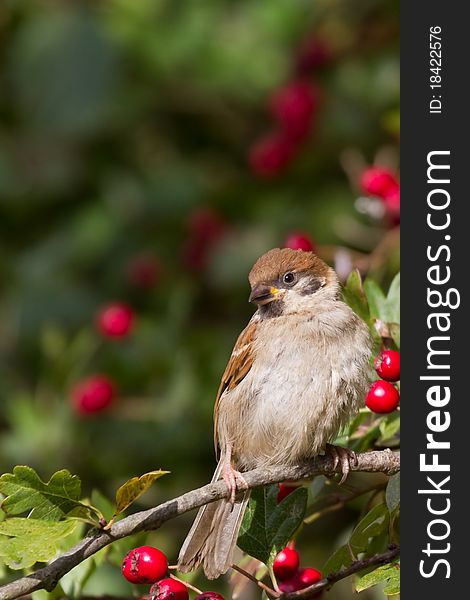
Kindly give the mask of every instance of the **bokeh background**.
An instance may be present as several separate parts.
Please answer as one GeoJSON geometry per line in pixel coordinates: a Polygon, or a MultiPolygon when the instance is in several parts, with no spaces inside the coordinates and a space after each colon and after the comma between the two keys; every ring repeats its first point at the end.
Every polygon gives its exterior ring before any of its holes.
{"type": "MultiPolygon", "coordinates": [[[[166,0],[24,1],[2,0],[0,8],[0,473],[20,463],[34,466],[45,480],[56,470],[64,467],[81,477],[85,495],[98,488],[109,499],[127,478],[159,467],[172,471],[137,503],[141,509],[208,482],[213,471],[212,412],[216,390],[235,339],[251,315],[247,274],[256,257],[272,247],[307,242],[344,277],[354,266],[386,286],[398,269],[398,211],[360,188],[361,175],[369,165],[382,165],[397,177],[399,128],[398,2],[394,0],[166,0]],[[114,385],[115,397],[105,411],[87,412],[76,405],[80,382],[101,373],[114,385]],[[97,328],[99,311],[116,301],[131,307],[134,323],[128,334],[113,338],[97,328]],[[300,131],[288,132],[291,114],[300,131]],[[278,107],[287,96],[287,115],[278,107]]],[[[360,513],[354,505],[306,529],[300,541],[303,562],[319,568],[360,513]]],[[[173,563],[193,515],[172,521],[148,540],[165,549],[173,563]]],[[[88,593],[131,594],[115,567],[105,565],[89,580],[88,593]]],[[[344,582],[328,594],[332,598],[352,598],[351,585],[344,582]]]]}

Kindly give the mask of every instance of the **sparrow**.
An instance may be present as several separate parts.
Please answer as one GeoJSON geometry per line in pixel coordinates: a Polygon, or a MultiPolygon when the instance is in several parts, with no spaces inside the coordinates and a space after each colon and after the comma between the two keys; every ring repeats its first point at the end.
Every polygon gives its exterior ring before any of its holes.
{"type": "Polygon", "coordinates": [[[343,300],[337,275],[334,270],[311,251],[274,248],[257,260],[249,275],[251,290],[249,301],[257,305],[257,310],[238,338],[222,378],[215,402],[214,413],[214,441],[219,460],[212,481],[225,480],[229,493],[228,498],[201,507],[180,551],[177,570],[188,572],[202,565],[206,577],[214,580],[230,568],[239,530],[250,493],[242,473],[260,467],[295,464],[326,452],[332,453],[336,466],[340,461],[344,480],[355,457],[352,452],[329,444],[331,440],[356,412],[368,389],[371,340],[368,327],[343,300]]]}

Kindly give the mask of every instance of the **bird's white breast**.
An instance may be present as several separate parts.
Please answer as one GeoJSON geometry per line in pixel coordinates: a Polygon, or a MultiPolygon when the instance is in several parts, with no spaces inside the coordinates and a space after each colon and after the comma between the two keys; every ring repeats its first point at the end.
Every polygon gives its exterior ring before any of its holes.
{"type": "Polygon", "coordinates": [[[260,321],[254,348],[256,357],[248,374],[236,388],[222,395],[219,410],[218,434],[221,445],[228,441],[233,447],[234,460],[239,468],[244,469],[265,465],[294,462],[318,454],[329,440],[349,419],[364,396],[368,380],[369,337],[366,325],[342,302],[337,302],[331,310],[315,317],[277,318],[260,321]]]}

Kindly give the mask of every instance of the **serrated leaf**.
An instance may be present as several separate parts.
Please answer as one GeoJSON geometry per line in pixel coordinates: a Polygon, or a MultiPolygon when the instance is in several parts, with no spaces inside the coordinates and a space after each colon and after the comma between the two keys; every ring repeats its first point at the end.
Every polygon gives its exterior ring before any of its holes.
{"type": "Polygon", "coordinates": [[[291,538],[302,522],[306,512],[308,493],[302,486],[287,496],[281,503],[277,504],[276,498],[278,491],[278,485],[252,490],[252,494],[241,526],[237,544],[242,550],[270,567],[275,557],[291,538]]]}
{"type": "Polygon", "coordinates": [[[28,517],[50,521],[55,521],[59,520],[75,509],[80,508],[90,509],[79,501],[81,490],[81,484],[80,479],[64,469],[54,473],[47,483],[43,482],[32,467],[22,466],[16,466],[11,473],[4,474],[0,478],[0,491],[6,496],[0,507],[9,515],[17,515],[31,511],[28,517]]]}
{"type": "Polygon", "coordinates": [[[400,502],[400,473],[396,473],[396,474],[392,476],[388,482],[386,490],[386,502],[389,512],[391,513],[399,506],[400,502]]]}
{"type": "Polygon", "coordinates": [[[37,562],[47,562],[57,554],[62,539],[73,532],[77,524],[76,521],[70,520],[60,522],[25,518],[13,517],[0,523],[0,557],[11,569],[22,569],[30,567],[37,562]]]}
{"type": "Polygon", "coordinates": [[[369,588],[382,582],[386,582],[386,586],[384,589],[384,593],[388,595],[394,595],[400,593],[400,566],[398,561],[387,565],[380,566],[359,578],[356,583],[356,591],[359,592],[369,588]]]}
{"type": "Polygon", "coordinates": [[[364,291],[361,277],[359,271],[356,269],[351,272],[343,288],[343,295],[348,305],[367,323],[370,321],[370,313],[368,301],[364,291]]]}
{"type": "Polygon", "coordinates": [[[146,491],[147,491],[154,482],[162,476],[169,473],[170,471],[156,470],[146,473],[139,477],[133,477],[122,485],[116,492],[116,509],[114,514],[112,520],[126,509],[146,491]]]}
{"type": "Polygon", "coordinates": [[[383,504],[376,505],[359,523],[354,530],[350,538],[349,543],[355,552],[363,551],[367,548],[369,539],[378,535],[388,528],[389,520],[389,513],[386,504],[382,503],[383,504]]]}

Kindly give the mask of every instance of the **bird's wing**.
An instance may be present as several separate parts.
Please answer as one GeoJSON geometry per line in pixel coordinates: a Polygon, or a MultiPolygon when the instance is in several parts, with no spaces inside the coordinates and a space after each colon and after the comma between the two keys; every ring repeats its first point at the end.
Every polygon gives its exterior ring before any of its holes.
{"type": "Polygon", "coordinates": [[[221,397],[224,392],[233,390],[246,376],[249,372],[252,366],[254,359],[253,346],[256,334],[257,326],[256,319],[253,318],[245,329],[241,333],[234,347],[230,358],[221,380],[215,402],[214,411],[214,441],[216,453],[218,448],[217,427],[219,406],[221,397]]]}

